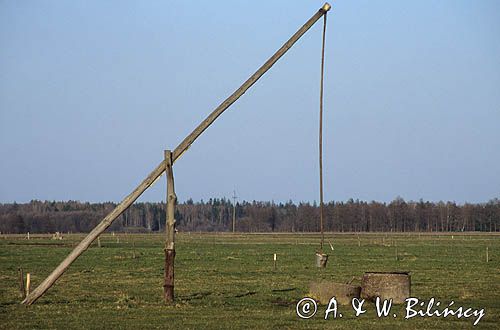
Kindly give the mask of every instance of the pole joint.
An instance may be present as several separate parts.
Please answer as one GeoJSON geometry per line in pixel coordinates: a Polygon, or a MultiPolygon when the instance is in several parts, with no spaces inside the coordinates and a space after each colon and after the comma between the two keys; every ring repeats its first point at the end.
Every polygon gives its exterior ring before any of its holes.
{"type": "Polygon", "coordinates": [[[325,13],[329,11],[330,10],[332,6],[327,2],[322,6],[323,7],[319,10],[325,13]]]}

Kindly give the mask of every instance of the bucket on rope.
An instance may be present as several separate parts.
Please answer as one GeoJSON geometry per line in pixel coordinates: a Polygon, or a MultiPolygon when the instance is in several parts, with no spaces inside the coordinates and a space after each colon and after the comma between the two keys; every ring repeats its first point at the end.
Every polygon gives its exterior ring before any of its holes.
{"type": "Polygon", "coordinates": [[[320,252],[316,252],[316,266],[319,268],[325,268],[328,260],[328,255],[320,252]]]}

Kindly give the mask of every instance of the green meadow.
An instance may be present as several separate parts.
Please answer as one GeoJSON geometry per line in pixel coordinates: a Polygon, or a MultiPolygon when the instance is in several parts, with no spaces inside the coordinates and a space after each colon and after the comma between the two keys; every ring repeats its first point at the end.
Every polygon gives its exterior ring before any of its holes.
{"type": "Polygon", "coordinates": [[[164,236],[159,234],[105,234],[100,237],[101,247],[95,242],[67,271],[46,294],[30,307],[21,305],[19,269],[31,274],[32,290],[54,269],[84,236],[80,234],[64,235],[62,240],[53,240],[50,235],[31,235],[29,240],[23,235],[0,235],[0,329],[96,329],[111,328],[134,329],[233,329],[242,328],[265,329],[275,328],[304,329],[338,328],[353,329],[381,328],[436,329],[472,328],[475,318],[437,317],[415,317],[405,320],[405,305],[393,306],[390,317],[377,317],[373,303],[364,303],[365,313],[355,318],[352,306],[339,306],[342,317],[324,319],[325,305],[319,305],[316,315],[309,319],[300,319],[296,313],[296,302],[307,296],[309,283],[322,279],[346,283],[354,277],[354,284],[360,284],[360,279],[365,271],[411,271],[411,296],[425,302],[434,297],[444,309],[453,300],[453,307],[484,309],[484,316],[475,328],[500,328],[500,235],[483,233],[371,234],[327,234],[325,250],[330,255],[326,269],[315,268],[315,252],[319,246],[319,234],[215,234],[193,232],[177,234],[175,269],[175,305],[165,305],[162,299],[163,288],[164,236]],[[277,256],[276,270],[272,265],[275,252],[277,256]],[[490,258],[486,262],[486,249],[490,258]]]}

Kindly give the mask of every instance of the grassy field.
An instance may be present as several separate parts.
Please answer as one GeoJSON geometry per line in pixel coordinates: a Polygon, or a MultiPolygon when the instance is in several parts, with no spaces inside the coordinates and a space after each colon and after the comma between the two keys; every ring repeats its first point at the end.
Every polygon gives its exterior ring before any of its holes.
{"type": "Polygon", "coordinates": [[[485,315],[476,328],[500,328],[500,236],[484,234],[370,234],[327,234],[334,248],[333,252],[328,245],[330,258],[326,269],[317,269],[314,265],[314,254],[319,242],[318,234],[214,234],[186,233],[177,234],[176,277],[176,305],[164,306],[162,299],[163,257],[163,235],[123,234],[113,236],[107,232],[101,239],[101,249],[95,244],[74,263],[47,294],[29,308],[20,304],[18,268],[31,273],[34,288],[53,270],[83,236],[79,235],[65,235],[63,240],[51,240],[49,236],[32,236],[29,241],[22,236],[0,236],[0,329],[30,328],[88,328],[92,329],[113,328],[203,328],[208,329],[233,328],[350,328],[395,328],[428,329],[471,328],[475,319],[415,317],[405,321],[404,305],[393,307],[397,317],[377,318],[373,304],[366,304],[366,313],[356,318],[351,306],[340,306],[343,318],[323,320],[325,306],[318,306],[318,313],[312,319],[300,319],[295,312],[296,303],[308,294],[309,283],[321,278],[345,283],[355,275],[357,284],[364,271],[410,271],[412,280],[412,296],[427,301],[434,296],[445,308],[452,299],[459,306],[485,309],[485,315]],[[273,253],[278,255],[277,270],[273,269],[273,253]],[[486,263],[486,246],[492,259],[486,263]]]}

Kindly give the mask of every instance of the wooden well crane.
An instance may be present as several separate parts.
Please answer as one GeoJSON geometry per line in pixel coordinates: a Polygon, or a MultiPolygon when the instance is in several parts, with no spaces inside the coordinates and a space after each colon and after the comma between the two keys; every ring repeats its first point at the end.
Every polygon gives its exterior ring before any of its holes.
{"type": "MultiPolygon", "coordinates": [[[[92,243],[149,187],[165,172],[167,177],[167,218],[165,252],[164,292],[165,302],[172,302],[174,298],[175,223],[175,204],[177,199],[174,188],[173,164],[208,127],[227,109],[237,100],[284,55],[320,18],[324,16],[322,63],[322,79],[323,77],[324,40],[327,12],[331,9],[331,5],[326,3],[301,27],[251,76],[236,90],[226,99],[181,142],[173,151],[169,150],[164,150],[164,158],[142,182],[111,211],[75,248],[52,272],[47,278],[22,301],[23,304],[31,305],[45,293],[80,255],[87,250],[92,243]]],[[[323,234],[322,189],[321,190],[321,230],[322,234],[321,249],[323,245],[323,234]]],[[[321,79],[320,113],[322,113],[322,90],[323,84],[321,79]]],[[[320,156],[321,154],[321,123],[320,125],[320,156]]],[[[320,169],[321,167],[321,155],[320,157],[320,169]]],[[[322,178],[320,184],[322,188],[322,178]]]]}

